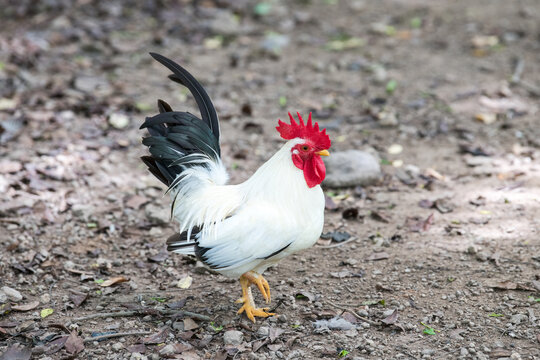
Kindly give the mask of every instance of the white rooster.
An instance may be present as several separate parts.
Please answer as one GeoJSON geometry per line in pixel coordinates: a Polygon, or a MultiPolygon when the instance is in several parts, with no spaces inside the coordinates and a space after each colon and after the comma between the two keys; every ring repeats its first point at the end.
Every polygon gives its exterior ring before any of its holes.
{"type": "Polygon", "coordinates": [[[208,267],[226,276],[239,279],[242,289],[242,296],[237,302],[243,304],[238,313],[245,312],[248,318],[255,322],[255,317],[267,317],[275,314],[268,312],[268,308],[256,308],[250,286],[257,286],[266,302],[270,303],[270,288],[262,273],[269,267],[289,255],[312,246],[318,239],[323,229],[325,200],[320,184],[325,179],[325,166],[320,156],[328,156],[331,142],[325,130],[320,131],[317,123],[312,124],[311,113],[306,124],[298,113],[298,124],[289,112],[290,125],[279,120],[277,129],[283,139],[287,140],[283,147],[265,163],[245,182],[235,185],[227,185],[228,175],[220,158],[219,123],[215,109],[207,93],[192,75],[176,63],[158,54],[151,53],[152,57],[174,72],[169,78],[187,87],[194,96],[201,113],[202,120],[187,112],[176,112],[164,101],[158,99],[159,115],[147,118],[140,129],[147,128],[150,136],[143,139],[143,144],[147,146],[151,155],[141,158],[155,176],[168,186],[173,199],[171,213],[180,224],[180,232],[167,239],[168,250],[184,254],[193,254],[208,267]]]}

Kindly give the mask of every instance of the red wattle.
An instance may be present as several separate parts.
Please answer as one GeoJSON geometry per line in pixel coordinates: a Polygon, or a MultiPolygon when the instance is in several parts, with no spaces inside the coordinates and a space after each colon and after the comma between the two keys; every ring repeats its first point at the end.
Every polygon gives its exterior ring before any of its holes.
{"type": "Polygon", "coordinates": [[[325,166],[323,161],[319,155],[315,155],[310,158],[306,159],[304,166],[303,173],[304,171],[304,177],[309,188],[311,188],[319,184],[324,180],[326,172],[325,166]]]}

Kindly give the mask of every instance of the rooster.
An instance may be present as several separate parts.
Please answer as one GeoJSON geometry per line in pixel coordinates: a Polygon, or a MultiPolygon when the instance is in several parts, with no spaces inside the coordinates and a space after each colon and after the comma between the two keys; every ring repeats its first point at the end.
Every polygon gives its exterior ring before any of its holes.
{"type": "Polygon", "coordinates": [[[168,250],[177,253],[194,255],[209,268],[228,277],[238,279],[242,288],[242,297],[235,302],[243,304],[237,314],[245,313],[250,320],[255,322],[255,317],[268,317],[276,314],[269,312],[269,308],[256,308],[250,286],[256,285],[268,305],[271,299],[269,283],[262,275],[265,270],[287,256],[310,247],[318,240],[323,228],[325,200],[320,184],[324,180],[326,171],[321,156],[328,156],[331,142],[325,128],[321,131],[317,123],[312,123],[311,112],[306,124],[298,112],[298,123],[289,112],[290,124],[278,120],[277,130],[286,143],[246,181],[240,184],[228,185],[228,175],[220,156],[220,132],[218,116],[208,94],[196,79],[182,67],[164,56],[151,52],[152,57],[172,71],[170,79],[187,87],[194,97],[201,114],[201,119],[190,113],[174,111],[164,100],[157,100],[160,114],[146,118],[140,129],[148,129],[149,136],[142,141],[148,148],[150,155],[142,157],[150,172],[167,185],[172,198],[171,216],[180,223],[180,231],[167,240],[168,250]]]}

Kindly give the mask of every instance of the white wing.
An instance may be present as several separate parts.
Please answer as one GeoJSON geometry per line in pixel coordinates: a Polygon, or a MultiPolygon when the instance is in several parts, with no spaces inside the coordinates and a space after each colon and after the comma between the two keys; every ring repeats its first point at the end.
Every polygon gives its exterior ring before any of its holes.
{"type": "Polygon", "coordinates": [[[232,216],[228,218],[215,228],[215,234],[200,234],[197,240],[198,246],[196,251],[201,259],[209,266],[219,271],[225,271],[235,269],[247,264],[262,262],[278,254],[293,244],[301,234],[302,227],[295,220],[293,216],[288,217],[270,204],[262,202],[255,204],[249,203],[242,207],[232,216]]]}

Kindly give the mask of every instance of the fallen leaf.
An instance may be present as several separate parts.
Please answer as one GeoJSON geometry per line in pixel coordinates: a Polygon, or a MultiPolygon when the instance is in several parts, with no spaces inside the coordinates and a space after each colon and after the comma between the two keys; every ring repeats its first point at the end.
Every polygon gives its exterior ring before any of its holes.
{"type": "Polygon", "coordinates": [[[325,209],[328,210],[334,210],[338,209],[338,206],[330,196],[325,195],[325,209]]]}
{"type": "Polygon", "coordinates": [[[381,211],[371,211],[370,217],[375,220],[381,222],[386,223],[390,223],[391,220],[389,216],[385,213],[381,211]]]}
{"type": "Polygon", "coordinates": [[[285,330],[278,328],[270,327],[269,332],[269,338],[272,343],[282,334],[286,331],[285,330]]]}
{"type": "Polygon", "coordinates": [[[67,352],[71,354],[75,355],[83,351],[85,347],[84,342],[82,338],[78,336],[76,331],[72,331],[64,345],[67,352]]]}
{"type": "Polygon", "coordinates": [[[389,254],[385,252],[374,252],[365,260],[370,261],[375,261],[384,260],[389,258],[389,254]]]}
{"type": "Polygon", "coordinates": [[[169,254],[167,250],[166,249],[162,249],[159,253],[148,257],[148,260],[152,262],[159,263],[164,261],[169,258],[169,254]]]}
{"type": "Polygon", "coordinates": [[[298,299],[307,299],[311,302],[315,301],[315,297],[316,298],[314,294],[308,291],[304,290],[301,290],[295,293],[295,298],[298,299]]]}
{"type": "Polygon", "coordinates": [[[185,318],[183,321],[184,327],[184,331],[194,330],[195,329],[199,328],[199,326],[193,319],[189,318],[185,318]]]}
{"type": "Polygon", "coordinates": [[[55,353],[59,351],[63,348],[68,338],[67,334],[66,336],[62,336],[54,340],[48,344],[46,350],[45,349],[45,354],[50,355],[55,353]]]}
{"type": "Polygon", "coordinates": [[[18,311],[23,311],[21,312],[29,311],[34,309],[39,305],[39,301],[33,301],[27,304],[17,305],[12,306],[12,309],[18,311]]]}
{"type": "Polygon", "coordinates": [[[118,276],[116,277],[111,278],[107,280],[106,280],[99,285],[102,287],[107,287],[111,286],[115,284],[129,281],[129,279],[128,279],[123,276],[118,276]]]}
{"type": "Polygon", "coordinates": [[[389,325],[396,323],[398,319],[398,309],[395,309],[391,314],[381,321],[386,324],[389,325]]]}
{"type": "Polygon", "coordinates": [[[177,287],[178,287],[182,289],[187,289],[192,285],[193,279],[192,277],[188,275],[178,281],[177,287]]]}
{"type": "Polygon", "coordinates": [[[474,115],[475,120],[476,120],[488,125],[494,123],[497,119],[497,115],[492,113],[479,113],[474,115]]]}
{"type": "Polygon", "coordinates": [[[17,343],[15,343],[15,344],[11,346],[1,355],[0,356],[0,360],[29,360],[31,357],[32,353],[31,348],[25,347],[23,347],[17,343]]]}
{"type": "Polygon", "coordinates": [[[128,346],[127,349],[130,353],[137,353],[142,354],[146,352],[146,346],[143,344],[133,344],[135,345],[128,346]]]}
{"type": "Polygon", "coordinates": [[[157,344],[165,342],[167,338],[168,334],[168,330],[165,328],[154,334],[148,336],[141,339],[141,342],[145,344],[157,344]]]}
{"type": "Polygon", "coordinates": [[[418,217],[409,217],[406,219],[405,226],[412,232],[424,232],[428,231],[432,223],[433,223],[434,213],[432,213],[424,220],[418,217]]]}
{"type": "Polygon", "coordinates": [[[55,311],[51,308],[45,308],[47,309],[42,309],[40,313],[41,318],[45,318],[53,314],[54,312],[55,311]]]}
{"type": "Polygon", "coordinates": [[[87,298],[87,294],[81,293],[73,293],[69,295],[69,299],[73,302],[76,307],[79,307],[87,298]]]}

